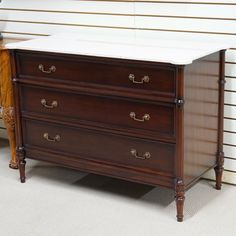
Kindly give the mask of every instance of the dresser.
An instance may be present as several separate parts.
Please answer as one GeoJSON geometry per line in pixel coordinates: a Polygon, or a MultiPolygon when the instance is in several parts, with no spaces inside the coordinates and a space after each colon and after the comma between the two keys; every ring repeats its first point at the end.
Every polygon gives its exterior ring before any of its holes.
{"type": "Polygon", "coordinates": [[[29,158],[54,163],[67,167],[84,171],[113,177],[154,186],[162,186],[172,189],[175,193],[178,221],[183,221],[183,209],[185,197],[185,191],[189,188],[207,171],[214,167],[216,175],[216,189],[220,189],[223,169],[223,131],[224,73],[225,47],[217,45],[198,45],[191,48],[188,44],[179,48],[161,42],[155,46],[96,42],[76,41],[68,42],[63,48],[58,39],[52,37],[8,45],[11,54],[12,80],[14,87],[17,153],[21,182],[25,182],[25,159],[29,158]]]}

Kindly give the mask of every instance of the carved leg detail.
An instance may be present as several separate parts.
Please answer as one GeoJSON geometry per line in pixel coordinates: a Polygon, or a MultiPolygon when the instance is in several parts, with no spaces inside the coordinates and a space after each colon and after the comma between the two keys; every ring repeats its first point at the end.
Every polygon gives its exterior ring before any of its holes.
{"type": "Polygon", "coordinates": [[[221,190],[222,181],[222,177],[224,168],[223,169],[224,161],[224,152],[219,152],[217,159],[217,166],[214,168],[216,177],[216,188],[217,190],[221,190]]]}
{"type": "Polygon", "coordinates": [[[178,222],[182,222],[183,220],[184,215],[183,212],[185,196],[183,195],[185,194],[183,180],[179,179],[176,181],[175,196],[177,212],[177,220],[178,222]]]}
{"type": "Polygon", "coordinates": [[[20,177],[21,183],[24,183],[25,181],[25,165],[26,163],[25,158],[25,154],[24,147],[18,147],[17,150],[17,154],[19,166],[20,177]]]}
{"type": "Polygon", "coordinates": [[[14,115],[14,111],[13,107],[6,107],[8,108],[3,108],[2,113],[2,117],[7,130],[8,137],[11,151],[11,158],[9,166],[11,168],[16,169],[18,168],[18,164],[16,156],[16,151],[15,134],[15,126],[14,115]]]}

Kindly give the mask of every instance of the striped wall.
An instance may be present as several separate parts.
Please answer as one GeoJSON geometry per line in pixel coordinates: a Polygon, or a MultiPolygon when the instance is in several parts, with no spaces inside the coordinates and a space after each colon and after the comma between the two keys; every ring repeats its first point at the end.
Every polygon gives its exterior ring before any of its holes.
{"type": "MultiPolygon", "coordinates": [[[[225,105],[225,113],[224,150],[226,155],[224,181],[236,184],[236,0],[168,0],[112,1],[54,0],[49,1],[47,0],[3,0],[0,4],[0,30],[5,37],[15,37],[28,38],[41,37],[52,34],[64,32],[65,33],[75,32],[83,36],[83,33],[97,32],[98,37],[110,36],[110,34],[126,36],[132,34],[145,36],[149,38],[154,38],[160,35],[169,38],[199,39],[207,41],[223,41],[232,43],[232,48],[227,51],[226,60],[226,76],[225,105]]],[[[207,177],[212,177],[212,173],[208,173],[207,177]]]]}

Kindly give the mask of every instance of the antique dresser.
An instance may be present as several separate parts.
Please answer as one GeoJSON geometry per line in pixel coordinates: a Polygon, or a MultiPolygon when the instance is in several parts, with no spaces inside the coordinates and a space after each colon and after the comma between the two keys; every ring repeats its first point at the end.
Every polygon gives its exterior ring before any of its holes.
{"type": "Polygon", "coordinates": [[[225,47],[221,45],[188,42],[158,41],[154,44],[105,42],[68,39],[65,45],[65,39],[52,36],[46,38],[6,45],[10,49],[12,66],[12,81],[14,85],[17,154],[19,161],[20,176],[21,182],[25,182],[25,157],[54,163],[71,168],[155,186],[164,186],[174,190],[177,208],[177,221],[183,221],[183,206],[185,198],[185,191],[190,187],[209,169],[214,168],[216,175],[216,189],[220,189],[223,166],[223,152],[222,147],[223,131],[224,69],[225,47]]]}

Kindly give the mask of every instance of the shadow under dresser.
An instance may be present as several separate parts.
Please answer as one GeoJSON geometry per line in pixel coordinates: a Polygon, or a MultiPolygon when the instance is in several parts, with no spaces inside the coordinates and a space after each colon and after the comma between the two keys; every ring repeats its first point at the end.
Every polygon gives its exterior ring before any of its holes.
{"type": "Polygon", "coordinates": [[[15,101],[17,153],[19,164],[21,182],[25,182],[25,157],[54,163],[71,168],[155,186],[164,186],[174,190],[177,208],[177,221],[183,221],[183,208],[185,197],[185,191],[190,187],[209,169],[215,168],[216,176],[216,188],[220,190],[223,167],[223,152],[222,148],[223,130],[224,70],[225,50],[219,50],[199,58],[188,64],[176,64],[168,62],[164,62],[103,57],[88,55],[76,55],[72,53],[63,53],[35,50],[25,50],[18,46],[11,48],[12,74],[15,101]]]}

